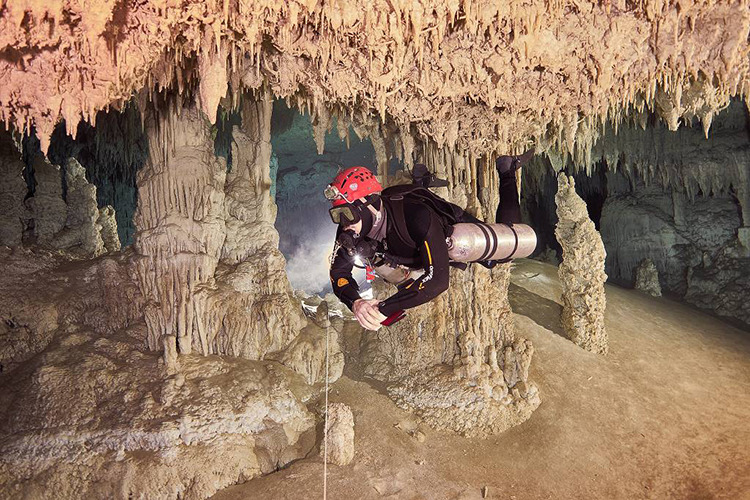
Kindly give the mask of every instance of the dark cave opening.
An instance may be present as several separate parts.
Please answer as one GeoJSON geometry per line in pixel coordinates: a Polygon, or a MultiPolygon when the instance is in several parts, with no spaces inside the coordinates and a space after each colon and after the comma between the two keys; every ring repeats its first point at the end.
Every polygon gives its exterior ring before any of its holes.
{"type": "MultiPolygon", "coordinates": [[[[83,120],[78,125],[75,138],[68,135],[65,122],[61,121],[55,128],[51,137],[47,158],[54,165],[60,166],[63,199],[66,199],[67,189],[65,171],[68,158],[74,157],[85,169],[87,181],[96,186],[98,208],[110,205],[114,208],[119,239],[123,247],[132,243],[135,230],[133,219],[137,203],[136,174],[148,158],[148,142],[142,127],[140,112],[134,103],[130,102],[121,110],[112,109],[97,113],[95,126],[83,120]]],[[[27,198],[33,196],[35,189],[33,162],[38,155],[43,155],[37,136],[32,131],[22,137],[22,157],[25,164],[24,175],[28,188],[27,198]]]]}

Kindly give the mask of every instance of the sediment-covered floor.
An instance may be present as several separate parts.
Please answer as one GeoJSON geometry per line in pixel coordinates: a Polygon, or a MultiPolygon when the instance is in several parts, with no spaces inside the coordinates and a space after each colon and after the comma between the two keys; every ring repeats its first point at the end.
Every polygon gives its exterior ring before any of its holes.
{"type": "MultiPolygon", "coordinates": [[[[489,498],[524,499],[557,498],[742,499],[750,496],[750,334],[666,298],[655,298],[630,290],[608,285],[606,321],[610,339],[610,355],[602,356],[584,351],[561,336],[559,286],[555,266],[527,260],[516,263],[510,295],[519,335],[534,341],[537,359],[530,374],[540,388],[543,403],[528,421],[488,440],[468,439],[426,428],[408,413],[397,408],[377,387],[356,377],[354,367],[331,388],[331,401],[342,401],[351,406],[355,416],[356,450],[352,464],[345,467],[328,466],[328,499],[371,498],[481,498],[485,487],[489,498]]],[[[297,461],[280,472],[223,490],[214,497],[218,500],[249,498],[320,498],[323,491],[323,465],[317,456],[297,461]]]]}

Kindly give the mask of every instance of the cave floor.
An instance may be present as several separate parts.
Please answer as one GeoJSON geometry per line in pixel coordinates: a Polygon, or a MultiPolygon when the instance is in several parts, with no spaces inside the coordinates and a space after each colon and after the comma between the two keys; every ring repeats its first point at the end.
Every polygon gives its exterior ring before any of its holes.
{"type": "MultiPolygon", "coordinates": [[[[585,352],[561,336],[559,299],[560,289],[555,266],[525,259],[514,268],[511,298],[519,336],[532,339],[536,350],[530,377],[540,388],[542,404],[527,422],[489,440],[469,439],[419,426],[425,440],[417,440],[417,419],[398,408],[371,383],[345,376],[332,386],[330,400],[350,404],[355,416],[355,458],[348,467],[328,467],[328,497],[334,499],[374,498],[479,499],[485,486],[488,498],[520,499],[565,498],[737,499],[750,497],[750,334],[667,298],[653,298],[632,290],[608,286],[607,326],[610,338],[610,354],[605,357],[585,352]]],[[[253,498],[322,498],[323,470],[321,459],[316,456],[295,462],[280,472],[220,491],[214,498],[218,500],[253,498]]]]}

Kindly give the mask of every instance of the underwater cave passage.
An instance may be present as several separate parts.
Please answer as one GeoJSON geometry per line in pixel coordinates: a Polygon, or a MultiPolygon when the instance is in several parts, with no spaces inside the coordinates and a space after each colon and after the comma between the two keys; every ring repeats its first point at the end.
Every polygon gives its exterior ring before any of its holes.
{"type": "Polygon", "coordinates": [[[247,498],[666,498],[747,498],[750,456],[750,145],[750,31],[747,2],[456,2],[140,2],[3,2],[0,8],[0,384],[0,498],[140,498],[237,500],[247,498]],[[328,199],[353,195],[332,214],[341,223],[361,219],[360,238],[339,237],[343,249],[332,265],[336,230],[328,199]],[[378,254],[376,277],[369,285],[347,256],[378,254]],[[388,188],[365,212],[352,200],[388,188]]]}
{"type": "MultiPolygon", "coordinates": [[[[310,115],[301,113],[297,108],[288,106],[284,100],[275,100],[273,107],[271,126],[272,155],[270,168],[272,183],[271,191],[278,209],[275,225],[280,237],[279,246],[287,261],[287,274],[293,288],[311,294],[325,294],[332,291],[328,273],[337,227],[330,219],[328,212],[330,205],[323,194],[325,188],[340,170],[359,165],[377,172],[377,161],[373,145],[369,138],[360,139],[350,126],[347,138],[339,138],[335,117],[325,136],[325,144],[323,155],[317,152],[310,115]]],[[[355,269],[354,278],[365,288],[364,269],[355,269]]],[[[393,174],[402,166],[396,158],[389,161],[389,175],[393,174]]]]}

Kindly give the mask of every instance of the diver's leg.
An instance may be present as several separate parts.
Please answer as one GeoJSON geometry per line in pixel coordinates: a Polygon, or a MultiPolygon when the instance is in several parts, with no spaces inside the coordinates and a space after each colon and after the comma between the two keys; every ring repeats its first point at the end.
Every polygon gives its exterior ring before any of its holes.
{"type": "Polygon", "coordinates": [[[521,222],[521,213],[515,172],[529,160],[533,155],[534,151],[532,149],[519,156],[501,156],[496,159],[496,167],[500,176],[500,184],[499,191],[500,199],[496,213],[496,223],[512,224],[521,222]]]}
{"type": "Polygon", "coordinates": [[[521,213],[516,180],[515,171],[505,174],[501,174],[500,179],[500,199],[496,213],[496,223],[512,224],[521,222],[521,213]]]}

